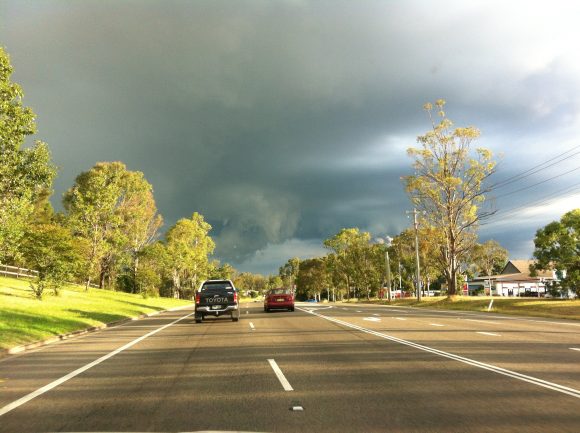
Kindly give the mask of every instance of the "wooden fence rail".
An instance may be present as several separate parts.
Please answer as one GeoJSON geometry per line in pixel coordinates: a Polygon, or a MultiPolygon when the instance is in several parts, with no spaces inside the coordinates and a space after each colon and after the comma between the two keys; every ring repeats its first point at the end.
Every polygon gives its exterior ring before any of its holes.
{"type": "Polygon", "coordinates": [[[18,278],[22,277],[33,278],[38,275],[38,271],[34,270],[1,264],[0,265],[0,274],[9,277],[13,277],[18,278]]]}

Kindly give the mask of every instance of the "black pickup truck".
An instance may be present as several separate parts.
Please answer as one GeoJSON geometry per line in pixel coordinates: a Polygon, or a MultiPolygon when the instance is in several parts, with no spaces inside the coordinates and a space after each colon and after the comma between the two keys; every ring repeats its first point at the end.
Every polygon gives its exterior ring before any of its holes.
{"type": "Polygon", "coordinates": [[[201,285],[195,296],[195,322],[200,324],[206,315],[212,315],[217,317],[221,315],[230,314],[232,321],[238,321],[240,315],[238,293],[231,280],[206,280],[201,285]]]}

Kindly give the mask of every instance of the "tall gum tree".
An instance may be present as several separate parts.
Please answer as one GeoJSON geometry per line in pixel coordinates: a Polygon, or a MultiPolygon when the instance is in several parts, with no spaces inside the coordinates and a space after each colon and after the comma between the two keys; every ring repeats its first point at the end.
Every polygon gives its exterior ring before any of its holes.
{"type": "Polygon", "coordinates": [[[476,241],[479,222],[494,213],[485,209],[486,195],[492,188],[484,185],[485,181],[496,170],[490,149],[481,148],[471,149],[472,144],[480,135],[480,131],[472,126],[455,128],[444,112],[445,100],[438,100],[434,104],[428,103],[423,106],[430,117],[432,129],[417,138],[420,147],[409,148],[407,152],[414,161],[412,166],[416,174],[402,178],[412,202],[422,213],[422,223],[432,227],[442,233],[442,242],[439,246],[443,273],[447,283],[448,293],[451,297],[457,293],[457,281],[461,260],[471,249],[476,241]]]}
{"type": "Polygon", "coordinates": [[[19,256],[19,244],[25,232],[25,228],[38,200],[39,196],[50,189],[57,170],[52,163],[48,146],[39,140],[31,147],[23,148],[27,136],[33,135],[36,131],[35,116],[31,108],[22,105],[23,92],[19,85],[10,81],[10,77],[13,71],[8,54],[0,46],[0,261],[17,260],[19,256]]]}

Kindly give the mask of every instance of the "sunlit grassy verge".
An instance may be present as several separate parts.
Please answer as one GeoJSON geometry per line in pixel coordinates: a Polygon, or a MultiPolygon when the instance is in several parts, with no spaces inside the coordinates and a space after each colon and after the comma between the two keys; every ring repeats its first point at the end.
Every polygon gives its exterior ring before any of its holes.
{"type": "Polygon", "coordinates": [[[166,298],[147,298],[137,295],[98,289],[90,289],[87,293],[82,286],[66,286],[57,297],[49,293],[45,295],[42,301],[36,300],[32,295],[28,281],[0,277],[0,348],[4,349],[52,337],[58,335],[144,314],[188,304],[192,302],[166,298]]]}
{"type": "MultiPolygon", "coordinates": [[[[493,297],[492,313],[511,314],[515,315],[570,319],[580,320],[580,300],[541,299],[535,298],[509,298],[493,297]]],[[[453,298],[441,297],[423,297],[421,302],[417,302],[416,298],[396,299],[391,301],[390,305],[399,306],[406,306],[423,308],[487,312],[491,297],[468,297],[458,296],[453,298]]],[[[387,301],[372,300],[367,302],[388,304],[387,301]]]]}

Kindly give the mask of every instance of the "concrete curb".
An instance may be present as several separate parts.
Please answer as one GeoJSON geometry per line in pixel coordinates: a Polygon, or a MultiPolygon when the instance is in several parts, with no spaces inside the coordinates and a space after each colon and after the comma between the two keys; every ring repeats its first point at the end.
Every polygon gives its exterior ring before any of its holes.
{"type": "Polygon", "coordinates": [[[189,304],[184,306],[176,307],[169,309],[156,311],[151,313],[142,314],[138,316],[126,318],[96,326],[74,331],[68,333],[55,336],[48,339],[14,347],[0,350],[0,358],[5,357],[52,344],[57,342],[66,340],[90,333],[96,332],[104,329],[119,326],[134,321],[158,315],[165,312],[176,311],[190,307],[195,304],[189,304]]]}

